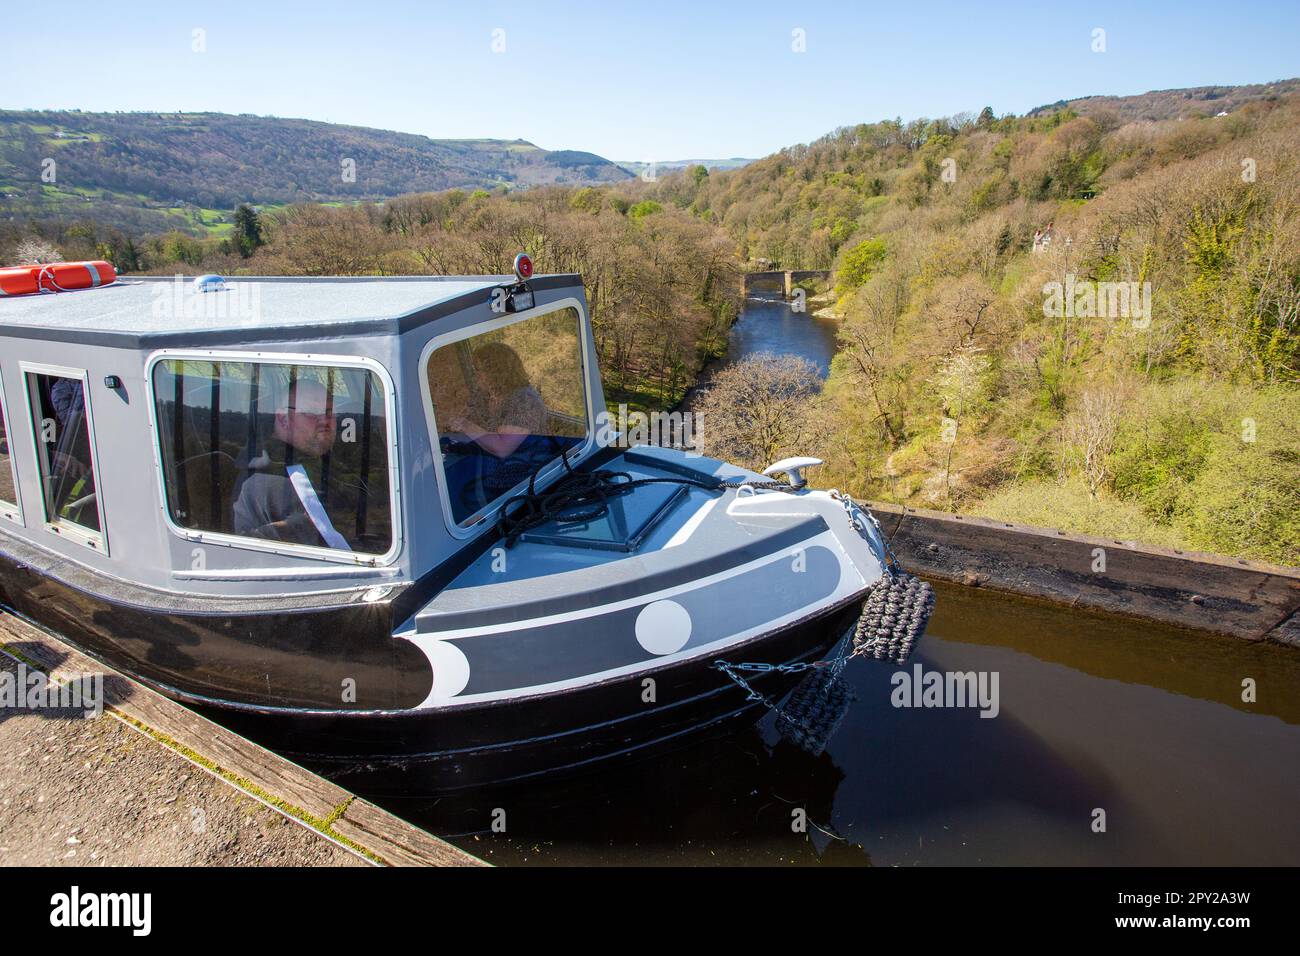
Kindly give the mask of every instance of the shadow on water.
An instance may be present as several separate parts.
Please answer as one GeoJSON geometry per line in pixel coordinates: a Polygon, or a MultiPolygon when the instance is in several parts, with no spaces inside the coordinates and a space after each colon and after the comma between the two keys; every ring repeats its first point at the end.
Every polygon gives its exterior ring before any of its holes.
{"type": "Polygon", "coordinates": [[[1300,790],[1300,654],[1279,646],[1257,645],[1039,605],[945,584],[929,633],[904,671],[975,671],[997,676],[997,716],[981,717],[978,708],[901,708],[893,705],[895,666],[855,661],[845,673],[858,700],[825,753],[815,759],[779,740],[770,714],[758,726],[666,754],[588,774],[438,800],[392,802],[392,809],[493,862],[507,864],[608,863],[913,865],[918,864],[1282,864],[1300,859],[1300,832],[1288,823],[1300,790]],[[1255,679],[1259,703],[1241,701],[1241,680],[1255,679]],[[793,829],[797,810],[807,815],[806,833],[793,829]],[[493,814],[505,823],[505,833],[492,832],[493,814]],[[1104,811],[1105,832],[1093,830],[1104,811]]]}

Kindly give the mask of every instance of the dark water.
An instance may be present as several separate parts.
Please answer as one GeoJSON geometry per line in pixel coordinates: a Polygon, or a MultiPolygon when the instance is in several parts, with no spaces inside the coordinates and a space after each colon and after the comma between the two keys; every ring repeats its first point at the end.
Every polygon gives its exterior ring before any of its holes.
{"type": "Polygon", "coordinates": [[[892,664],[856,661],[844,672],[858,698],[824,755],[814,758],[781,741],[771,714],[756,727],[588,776],[429,802],[397,802],[391,808],[497,864],[1085,864],[1295,864],[1300,858],[1300,829],[1293,821],[1300,790],[1300,654],[1278,645],[1260,645],[1044,606],[966,588],[942,586],[931,628],[905,669],[997,673],[999,712],[986,719],[975,709],[893,707],[892,664]],[[1241,683],[1247,676],[1257,683],[1257,704],[1242,703],[1241,683]],[[492,813],[505,810],[506,833],[491,832],[492,813]],[[792,832],[795,810],[807,813],[807,833],[792,832]],[[1105,810],[1106,833],[1092,832],[1096,809],[1105,810]]]}
{"type": "Polygon", "coordinates": [[[832,319],[815,318],[810,312],[796,313],[779,293],[759,293],[747,298],[741,314],[730,330],[728,352],[720,367],[761,352],[792,354],[805,358],[817,366],[823,378],[828,374],[831,360],[836,351],[836,334],[839,323],[832,319]]]}

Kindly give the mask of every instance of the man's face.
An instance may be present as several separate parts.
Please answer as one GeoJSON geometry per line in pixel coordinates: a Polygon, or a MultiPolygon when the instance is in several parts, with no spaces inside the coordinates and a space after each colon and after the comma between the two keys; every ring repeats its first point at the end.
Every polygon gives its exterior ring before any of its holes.
{"type": "Polygon", "coordinates": [[[282,439],[302,453],[316,457],[323,456],[332,447],[336,434],[336,419],[329,407],[327,393],[323,387],[310,383],[300,383],[288,409],[276,416],[282,439]]]}

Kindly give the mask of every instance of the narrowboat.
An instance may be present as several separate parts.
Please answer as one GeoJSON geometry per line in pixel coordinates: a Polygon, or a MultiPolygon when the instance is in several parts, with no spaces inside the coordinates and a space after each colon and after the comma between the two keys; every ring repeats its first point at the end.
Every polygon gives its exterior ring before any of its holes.
{"type": "Polygon", "coordinates": [[[798,684],[817,674],[832,648],[870,658],[903,655],[923,629],[933,597],[895,567],[875,518],[843,495],[808,488],[803,474],[817,459],[788,459],[759,474],[679,448],[632,444],[609,423],[581,276],[536,275],[523,255],[512,274],[476,277],[293,278],[285,277],[114,278],[106,263],[77,285],[10,282],[30,294],[0,294],[0,601],[98,660],[342,782],[371,792],[422,793],[512,781],[642,752],[701,731],[757,719],[798,684]]]}

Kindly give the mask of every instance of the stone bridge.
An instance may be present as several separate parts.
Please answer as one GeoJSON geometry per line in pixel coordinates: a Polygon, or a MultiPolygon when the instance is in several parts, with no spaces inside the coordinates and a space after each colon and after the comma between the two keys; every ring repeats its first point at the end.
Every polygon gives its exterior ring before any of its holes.
{"type": "Polygon", "coordinates": [[[786,299],[791,298],[796,284],[809,279],[815,279],[829,282],[831,275],[830,270],[777,270],[745,273],[742,277],[742,294],[747,295],[752,285],[775,285],[781,288],[786,299]]]}

